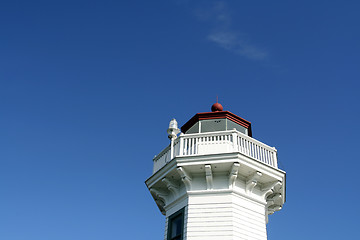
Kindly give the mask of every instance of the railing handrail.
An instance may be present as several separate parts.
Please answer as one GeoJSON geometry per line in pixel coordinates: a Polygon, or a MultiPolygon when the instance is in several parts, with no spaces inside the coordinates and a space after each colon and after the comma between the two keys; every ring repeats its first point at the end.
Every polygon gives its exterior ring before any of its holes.
{"type": "Polygon", "coordinates": [[[205,136],[212,136],[223,135],[227,133],[239,132],[236,130],[227,130],[225,131],[208,132],[202,133],[196,133],[180,135],[180,137],[184,138],[188,138],[205,136]]]}

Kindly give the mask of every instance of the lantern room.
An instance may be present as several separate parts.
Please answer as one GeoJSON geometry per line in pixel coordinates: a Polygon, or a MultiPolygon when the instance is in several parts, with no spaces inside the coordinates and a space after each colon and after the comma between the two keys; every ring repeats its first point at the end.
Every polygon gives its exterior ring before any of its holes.
{"type": "Polygon", "coordinates": [[[208,112],[198,113],[194,116],[187,122],[181,127],[181,131],[186,134],[211,132],[232,130],[235,129],[240,132],[249,136],[252,137],[251,122],[248,121],[228,111],[223,111],[223,107],[219,103],[215,103],[212,107],[212,112],[208,112]]]}

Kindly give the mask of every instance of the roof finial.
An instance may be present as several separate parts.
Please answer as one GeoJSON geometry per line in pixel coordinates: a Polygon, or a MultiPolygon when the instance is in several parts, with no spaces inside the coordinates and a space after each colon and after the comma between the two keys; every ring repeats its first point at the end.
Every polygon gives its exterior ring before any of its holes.
{"type": "Polygon", "coordinates": [[[223,108],[221,104],[219,103],[218,102],[218,97],[217,95],[217,100],[215,104],[212,105],[211,110],[213,112],[223,111],[223,108]]]}

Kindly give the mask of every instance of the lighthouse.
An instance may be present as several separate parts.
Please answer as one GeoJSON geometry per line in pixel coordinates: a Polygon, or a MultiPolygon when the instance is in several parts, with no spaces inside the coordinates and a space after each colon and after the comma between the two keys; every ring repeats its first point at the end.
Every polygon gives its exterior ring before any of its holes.
{"type": "Polygon", "coordinates": [[[211,112],[197,113],[187,122],[179,129],[176,120],[172,118],[167,132],[171,143],[153,159],[153,173],[145,182],[160,211],[166,218],[164,240],[267,240],[267,235],[266,225],[269,220],[268,216],[281,209],[285,201],[285,187],[286,173],[277,166],[277,150],[257,140],[252,137],[252,126],[250,122],[228,111],[224,111],[220,103],[215,103],[211,108],[211,112]]]}

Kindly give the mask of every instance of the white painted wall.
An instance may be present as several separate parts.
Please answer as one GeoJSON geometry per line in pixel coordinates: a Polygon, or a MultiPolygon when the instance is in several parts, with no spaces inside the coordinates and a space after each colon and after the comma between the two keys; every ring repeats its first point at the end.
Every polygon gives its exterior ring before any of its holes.
{"type": "Polygon", "coordinates": [[[266,229],[265,205],[264,205],[230,192],[226,192],[224,193],[219,193],[197,194],[189,196],[188,211],[187,226],[185,239],[190,240],[199,240],[203,239],[210,240],[232,240],[236,239],[259,240],[267,240],[266,229]]]}

